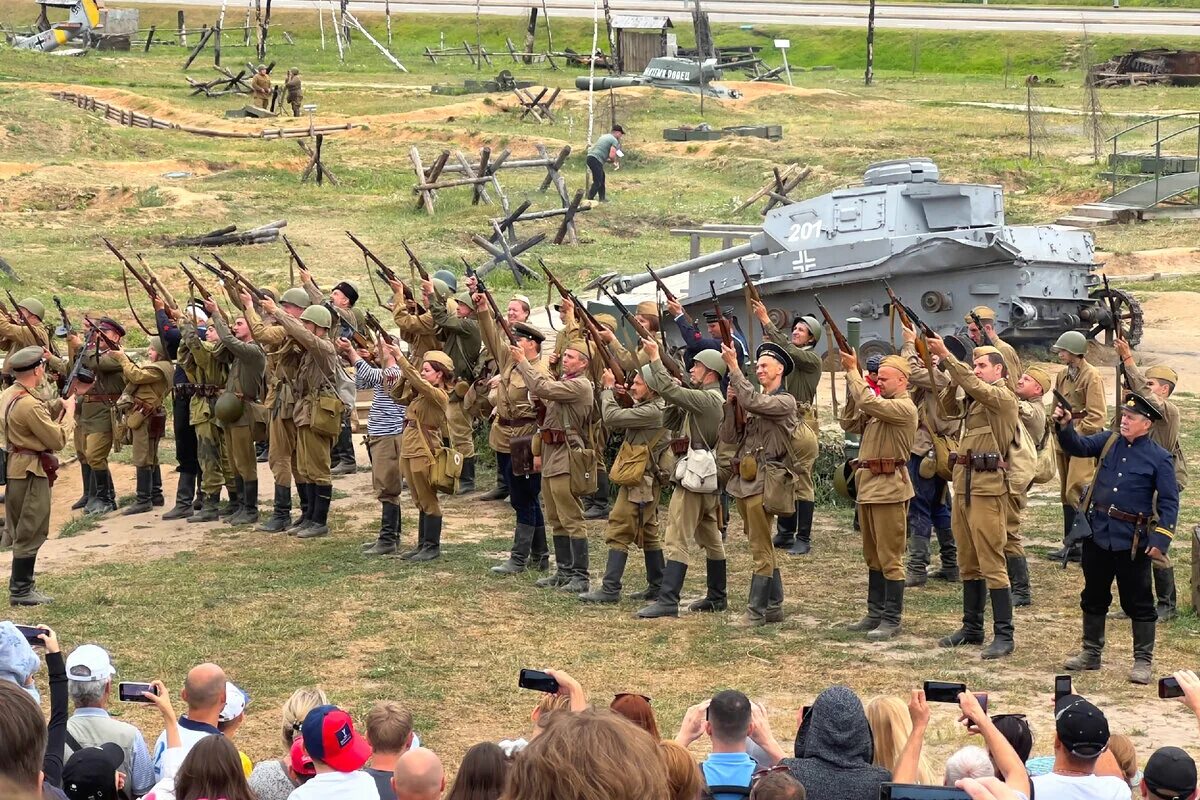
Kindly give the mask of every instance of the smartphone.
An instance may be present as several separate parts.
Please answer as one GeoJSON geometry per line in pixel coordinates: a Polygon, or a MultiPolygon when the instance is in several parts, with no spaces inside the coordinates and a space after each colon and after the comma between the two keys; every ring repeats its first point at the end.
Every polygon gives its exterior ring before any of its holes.
{"type": "Polygon", "coordinates": [[[916,785],[892,783],[883,783],[880,787],[879,800],[968,800],[969,796],[965,791],[954,787],[916,785]]]}
{"type": "Polygon", "coordinates": [[[974,695],[981,707],[981,710],[986,714],[988,710],[988,693],[974,693],[974,695]]]}
{"type": "Polygon", "coordinates": [[[1177,679],[1173,677],[1164,677],[1159,680],[1158,687],[1158,695],[1160,699],[1166,699],[1180,697],[1184,696],[1184,692],[1181,687],[1177,679]]]}
{"type": "Polygon", "coordinates": [[[158,694],[155,688],[151,683],[143,682],[120,682],[118,685],[118,696],[120,701],[126,702],[149,703],[153,702],[142,696],[145,691],[154,694],[158,694]]]}
{"type": "Polygon", "coordinates": [[[808,705],[802,707],[801,712],[801,719],[806,721],[809,717],[813,706],[808,705]]]}
{"type": "Polygon", "coordinates": [[[518,687],[546,693],[556,693],[559,688],[558,681],[543,671],[532,669],[521,669],[518,683],[518,687]]]}
{"type": "Polygon", "coordinates": [[[927,702],[950,703],[959,703],[958,695],[966,690],[965,683],[937,681],[925,681],[923,687],[927,702]]]}
{"type": "Polygon", "coordinates": [[[1073,690],[1072,677],[1069,675],[1058,675],[1055,677],[1054,694],[1054,698],[1055,704],[1064,697],[1074,694],[1073,690]]]}
{"type": "Polygon", "coordinates": [[[15,624],[16,628],[32,646],[44,646],[43,642],[39,637],[47,632],[43,629],[35,626],[15,624]]]}

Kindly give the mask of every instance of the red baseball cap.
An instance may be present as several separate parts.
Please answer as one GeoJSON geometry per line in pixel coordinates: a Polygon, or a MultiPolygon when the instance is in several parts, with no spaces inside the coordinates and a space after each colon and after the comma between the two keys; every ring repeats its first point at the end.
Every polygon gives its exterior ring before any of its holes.
{"type": "Polygon", "coordinates": [[[290,752],[290,764],[293,771],[302,776],[312,776],[316,774],[314,765],[311,756],[306,753],[301,739],[296,739],[293,743],[290,752]]]}
{"type": "Polygon", "coordinates": [[[352,772],[361,768],[371,756],[372,750],[368,742],[354,728],[350,715],[332,704],[316,707],[306,715],[301,727],[301,732],[305,750],[315,760],[319,760],[339,772],[352,772]]]}

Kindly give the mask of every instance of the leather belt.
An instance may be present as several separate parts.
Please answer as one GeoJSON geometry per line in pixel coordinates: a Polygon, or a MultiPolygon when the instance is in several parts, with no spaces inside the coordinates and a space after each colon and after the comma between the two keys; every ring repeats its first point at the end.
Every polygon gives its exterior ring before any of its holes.
{"type": "Polygon", "coordinates": [[[972,470],[978,472],[991,472],[1001,470],[1007,470],[1008,466],[1007,462],[996,453],[970,453],[964,454],[950,453],[950,461],[951,465],[971,466],[972,470]],[[987,463],[994,458],[994,466],[987,463]]]}
{"type": "Polygon", "coordinates": [[[876,459],[854,459],[849,462],[852,469],[868,469],[874,475],[886,474],[899,471],[902,469],[907,469],[907,459],[883,458],[876,459]]]}
{"type": "Polygon", "coordinates": [[[1150,520],[1149,516],[1141,514],[1136,514],[1122,511],[1115,506],[1109,505],[1094,505],[1093,507],[1097,512],[1121,521],[1131,523],[1137,526],[1148,524],[1150,520]]]}
{"type": "Polygon", "coordinates": [[[1070,420],[1080,420],[1086,417],[1086,411],[1072,411],[1070,415],[1070,420]]]}
{"type": "Polygon", "coordinates": [[[511,419],[509,418],[498,417],[497,421],[501,426],[516,427],[529,425],[538,423],[537,417],[523,417],[511,419]]]}
{"type": "Polygon", "coordinates": [[[55,452],[50,450],[44,450],[40,451],[16,446],[10,444],[8,447],[8,452],[15,454],[19,454],[35,456],[41,456],[41,455],[55,452]]]}
{"type": "Polygon", "coordinates": [[[96,394],[88,393],[83,396],[84,402],[110,403],[114,403],[120,398],[121,394],[96,394]]]}

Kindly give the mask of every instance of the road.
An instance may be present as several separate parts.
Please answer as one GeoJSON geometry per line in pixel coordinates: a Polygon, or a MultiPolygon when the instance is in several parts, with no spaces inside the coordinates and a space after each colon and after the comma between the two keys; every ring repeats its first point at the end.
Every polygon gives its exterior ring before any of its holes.
{"type": "MultiPolygon", "coordinates": [[[[1034,31],[1103,34],[1200,36],[1200,10],[1158,9],[1130,9],[944,4],[879,4],[876,13],[877,27],[890,28],[977,31],[1034,31]]],[[[869,7],[864,3],[806,2],[802,0],[704,0],[703,6],[713,22],[810,26],[860,27],[865,24],[869,7]]],[[[475,14],[475,3],[469,0],[389,0],[393,12],[437,14],[475,14]]],[[[677,18],[688,16],[690,5],[683,0],[612,0],[613,13],[669,14],[677,18]]],[[[593,0],[545,0],[549,16],[592,16],[593,0]]],[[[530,0],[479,0],[484,15],[526,15],[531,4],[530,0]]],[[[382,11],[384,0],[351,0],[350,11],[382,11]]],[[[215,0],[137,0],[170,5],[216,6],[215,0]]],[[[314,0],[273,0],[273,8],[315,8],[314,0]]]]}

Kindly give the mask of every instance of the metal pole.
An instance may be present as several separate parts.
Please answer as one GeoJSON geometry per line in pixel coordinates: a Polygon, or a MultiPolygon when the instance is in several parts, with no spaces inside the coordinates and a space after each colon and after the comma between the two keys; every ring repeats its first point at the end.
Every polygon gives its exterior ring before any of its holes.
{"type": "Polygon", "coordinates": [[[781,48],[785,71],[789,86],[794,86],[793,81],[787,56],[787,48],[781,48]]]}

